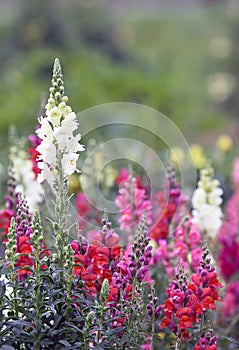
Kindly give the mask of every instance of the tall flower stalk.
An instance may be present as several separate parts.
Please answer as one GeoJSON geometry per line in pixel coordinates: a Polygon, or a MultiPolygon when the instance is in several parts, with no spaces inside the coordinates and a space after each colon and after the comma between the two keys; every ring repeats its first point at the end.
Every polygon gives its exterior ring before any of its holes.
{"type": "Polygon", "coordinates": [[[76,114],[72,111],[71,107],[67,105],[68,97],[64,95],[64,88],[63,77],[60,63],[58,59],[55,59],[53,70],[52,85],[49,90],[50,94],[46,108],[46,116],[39,117],[39,127],[36,132],[41,141],[36,150],[39,152],[38,160],[38,166],[41,170],[37,178],[40,183],[47,181],[53,189],[55,196],[55,206],[56,220],[53,225],[58,253],[59,267],[63,268],[64,264],[64,248],[68,242],[68,236],[69,230],[67,227],[67,220],[69,203],[68,192],[68,179],[70,175],[77,171],[76,163],[79,156],[79,152],[84,151],[84,147],[79,142],[81,138],[80,134],[74,135],[75,130],[78,128],[78,123],[76,118],[76,114]]]}
{"type": "Polygon", "coordinates": [[[42,266],[41,257],[42,249],[43,233],[38,210],[37,212],[36,210],[33,215],[32,223],[31,225],[32,229],[32,233],[30,236],[30,240],[32,244],[34,250],[35,272],[35,281],[36,285],[35,290],[36,312],[36,334],[37,338],[35,341],[36,350],[40,350],[41,348],[41,335],[40,331],[42,322],[41,319],[42,298],[41,295],[41,264],[42,266]]]}
{"type": "Polygon", "coordinates": [[[200,179],[198,183],[198,187],[195,191],[192,200],[194,210],[192,212],[194,220],[198,225],[201,231],[207,233],[210,238],[215,238],[216,235],[222,223],[222,212],[220,206],[222,203],[222,197],[223,191],[220,187],[219,181],[214,178],[214,170],[209,164],[201,170],[200,175],[200,179]]]}

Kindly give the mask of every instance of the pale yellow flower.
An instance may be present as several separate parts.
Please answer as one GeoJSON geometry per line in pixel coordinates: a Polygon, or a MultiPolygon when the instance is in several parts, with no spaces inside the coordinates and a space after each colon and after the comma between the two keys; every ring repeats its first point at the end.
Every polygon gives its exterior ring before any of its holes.
{"type": "Polygon", "coordinates": [[[75,193],[80,189],[80,185],[79,176],[74,174],[71,174],[69,177],[68,185],[68,189],[70,194],[75,193]]]}
{"type": "Polygon", "coordinates": [[[216,144],[218,149],[222,152],[225,153],[230,151],[233,145],[233,142],[230,136],[225,134],[223,135],[221,135],[218,139],[216,144]]]}
{"type": "Polygon", "coordinates": [[[207,161],[207,159],[206,155],[205,155],[202,147],[198,144],[193,144],[190,149],[191,151],[191,155],[193,159],[194,164],[197,169],[201,169],[202,168],[206,165],[207,161]]]}
{"type": "Polygon", "coordinates": [[[172,161],[177,164],[181,164],[183,161],[185,157],[183,149],[180,147],[175,147],[171,149],[171,153],[170,151],[172,161]]]}

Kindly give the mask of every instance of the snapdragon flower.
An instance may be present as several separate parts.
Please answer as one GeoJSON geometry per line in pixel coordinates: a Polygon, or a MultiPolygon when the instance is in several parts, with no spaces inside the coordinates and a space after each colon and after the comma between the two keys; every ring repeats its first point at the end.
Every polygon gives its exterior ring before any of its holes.
{"type": "Polygon", "coordinates": [[[35,174],[33,170],[33,166],[32,162],[29,158],[29,156],[21,144],[21,140],[17,140],[16,144],[11,147],[10,150],[9,158],[12,164],[12,169],[15,175],[15,178],[17,183],[16,188],[16,192],[18,192],[25,195],[31,210],[32,211],[42,202],[43,198],[43,190],[39,183],[35,182],[35,174]]]}
{"type": "Polygon", "coordinates": [[[56,58],[54,65],[53,71],[52,86],[49,90],[50,94],[46,108],[46,117],[40,116],[39,121],[40,126],[36,131],[38,137],[42,140],[36,149],[40,154],[38,157],[38,166],[41,171],[38,175],[37,179],[40,184],[45,180],[52,186],[55,177],[59,171],[59,164],[57,160],[60,159],[60,165],[63,176],[67,178],[77,170],[77,161],[79,157],[79,152],[84,151],[84,146],[79,143],[81,136],[80,134],[74,135],[74,131],[78,128],[78,123],[76,118],[76,114],[72,111],[71,107],[67,105],[68,97],[64,95],[64,89],[60,62],[56,58]]]}
{"type": "Polygon", "coordinates": [[[194,209],[192,213],[195,223],[197,223],[201,231],[207,232],[210,237],[214,238],[216,234],[221,226],[222,222],[222,211],[220,207],[222,201],[222,197],[223,191],[220,187],[220,184],[218,180],[214,179],[214,171],[212,167],[208,165],[208,166],[201,170],[200,175],[200,179],[198,183],[198,187],[195,191],[192,200],[192,204],[194,209]]]}

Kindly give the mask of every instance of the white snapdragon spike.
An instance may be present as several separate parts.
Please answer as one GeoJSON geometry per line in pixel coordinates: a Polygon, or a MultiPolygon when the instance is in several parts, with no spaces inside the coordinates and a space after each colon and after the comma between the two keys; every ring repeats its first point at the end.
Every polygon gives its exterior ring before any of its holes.
{"type": "Polygon", "coordinates": [[[201,170],[200,175],[200,179],[198,183],[198,187],[195,191],[192,200],[193,209],[192,213],[194,220],[198,225],[201,231],[207,232],[210,237],[214,238],[220,227],[222,223],[222,211],[220,207],[222,203],[222,198],[223,192],[221,188],[218,180],[214,179],[214,171],[212,167],[208,165],[207,167],[201,170]]]}
{"type": "Polygon", "coordinates": [[[43,200],[43,190],[41,186],[37,183],[35,178],[35,174],[32,169],[32,162],[29,158],[28,154],[23,149],[19,149],[19,145],[17,146],[11,146],[10,151],[9,158],[13,165],[13,170],[15,174],[16,180],[17,182],[16,191],[25,195],[30,209],[32,211],[37,208],[37,207],[43,200]]]}
{"type": "Polygon", "coordinates": [[[78,122],[75,114],[72,110],[70,106],[67,105],[68,97],[64,95],[64,89],[60,63],[58,59],[56,59],[54,64],[52,86],[50,89],[50,96],[46,108],[46,117],[40,117],[39,120],[40,127],[36,132],[38,136],[42,141],[37,150],[40,154],[38,158],[38,167],[42,170],[38,177],[38,182],[41,183],[45,180],[51,185],[53,185],[54,179],[57,174],[57,161],[60,155],[63,176],[67,177],[77,171],[77,162],[80,152],[84,151],[84,146],[79,143],[81,136],[79,133],[75,135],[74,134],[78,127],[78,122]]]}

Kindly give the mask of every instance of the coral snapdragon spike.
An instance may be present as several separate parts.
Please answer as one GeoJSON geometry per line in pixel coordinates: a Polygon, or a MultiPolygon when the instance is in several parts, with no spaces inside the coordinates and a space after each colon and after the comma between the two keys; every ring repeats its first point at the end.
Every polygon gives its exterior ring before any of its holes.
{"type": "Polygon", "coordinates": [[[8,229],[10,226],[11,218],[14,217],[14,212],[12,210],[6,209],[1,209],[0,212],[0,233],[1,237],[2,235],[4,236],[8,233],[8,229]]]}
{"type": "Polygon", "coordinates": [[[206,244],[202,248],[203,251],[201,261],[196,273],[191,275],[190,282],[185,276],[183,267],[178,267],[178,272],[176,275],[176,280],[171,283],[169,289],[167,290],[168,298],[163,305],[164,317],[161,323],[161,328],[168,327],[174,332],[176,333],[178,339],[185,338],[184,333],[187,329],[197,327],[203,315],[209,310],[216,310],[215,300],[216,301],[220,300],[217,289],[223,287],[221,283],[218,280],[215,268],[210,265],[209,251],[206,244]]]}
{"type": "MultiPolygon", "coordinates": [[[[120,252],[121,248],[119,244],[119,237],[111,227],[113,225],[105,217],[102,221],[102,228],[100,231],[92,233],[92,241],[90,245],[83,237],[78,241],[70,242],[74,253],[74,259],[75,265],[73,269],[73,275],[74,275],[82,279],[86,284],[86,285],[94,295],[99,292],[104,279],[108,279],[111,287],[111,284],[113,275],[117,268],[117,265],[120,259],[120,252]]],[[[112,298],[110,289],[109,298],[112,298]]],[[[114,288],[112,292],[115,293],[114,288]]]]}

